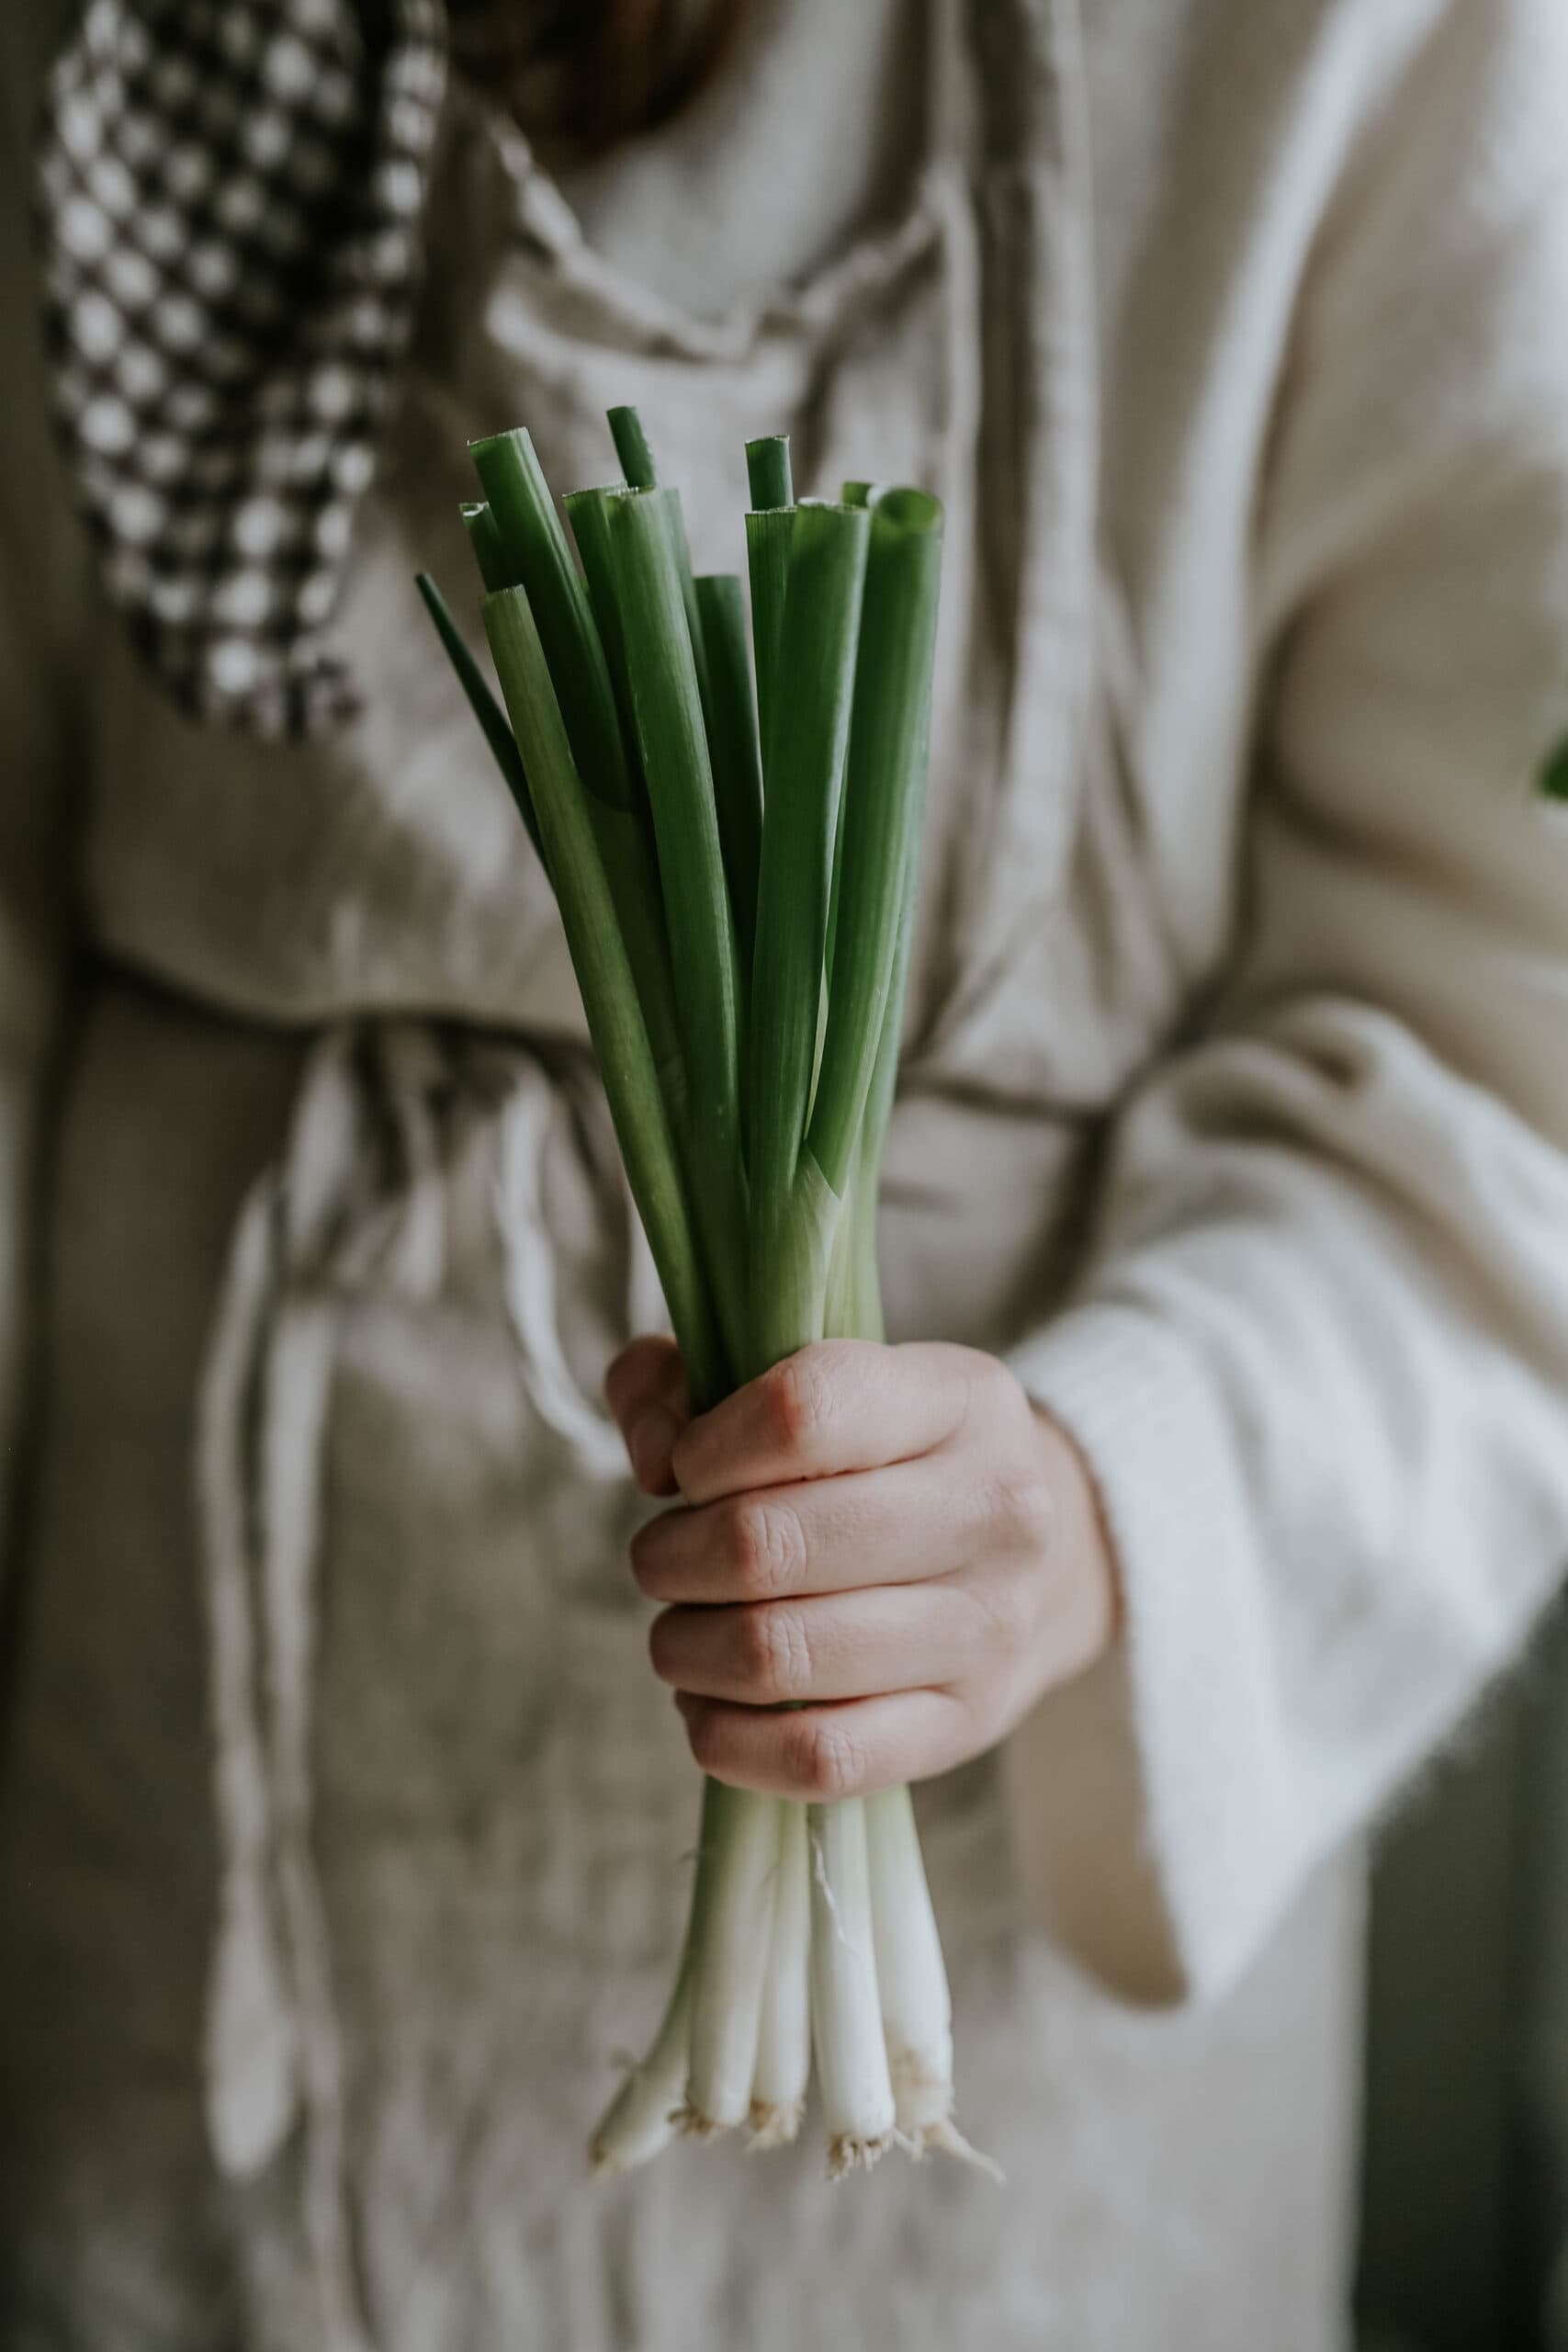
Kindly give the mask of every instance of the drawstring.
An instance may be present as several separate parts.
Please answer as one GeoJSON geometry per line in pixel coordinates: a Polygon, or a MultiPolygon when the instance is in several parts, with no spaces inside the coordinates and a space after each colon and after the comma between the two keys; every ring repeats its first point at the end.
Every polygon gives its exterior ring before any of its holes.
{"type": "Polygon", "coordinates": [[[254,1186],[239,1219],[199,1395],[197,1420],[197,1497],[209,1624],[210,1706],[215,1753],[215,1804],[219,1829],[218,1935],[206,2024],[209,2130],[220,2165],[229,2175],[249,2177],[269,2159],[288,2128],[294,2098],[295,2056],[279,1949],[266,1884],[271,1842],[268,1765],[256,1705],[257,1638],[254,1624],[247,1474],[243,1456],[251,1383],[265,1329],[271,1279],[272,1228],[276,1214],[276,1183],[266,1176],[254,1186]]]}
{"type": "MultiPolygon", "coordinates": [[[[573,1448],[582,1471],[602,1481],[626,1476],[626,1450],[614,1422],[584,1397],[567,1363],[556,1317],[556,1260],[545,1219],[542,1195],[544,1145],[556,1105],[550,1082],[536,1063],[523,1067],[501,1120],[495,1193],[497,1228],[502,1249],[504,1296],[518,1346],[525,1388],[540,1419],[573,1448]]],[[[639,1264],[652,1264],[638,1221],[630,1214],[631,1266],[628,1305],[634,1306],[639,1264]]]]}
{"type": "Polygon", "coordinates": [[[326,1435],[337,1331],[334,1306],[306,1292],[286,1298],[274,1326],[264,1374],[257,1483],[263,1502],[262,1589],[272,1735],[272,1808],[277,1895],[295,1993],[297,2083],[308,2126],[303,2148],[305,2222],[321,2298],[329,2352],[368,2352],[371,2339],[361,2307],[344,2188],[344,2061],[333,1993],[329,1928],[312,1849],[311,1748],[321,1455],[326,1435]]]}
{"type": "Polygon", "coordinates": [[[257,1180],[240,1216],[199,1396],[197,1483],[209,1608],[219,1863],[218,1919],[207,2017],[207,2104],[214,2152],[225,2172],[249,2177],[274,2158],[299,2112],[304,2114],[304,2220],[324,2330],[324,2352],[370,2352],[342,2188],[344,2122],[343,2063],[333,1999],[326,1920],[311,1853],[310,1718],[320,1468],[336,1339],[328,1240],[345,1209],[361,1128],[354,1091],[352,1032],[330,1032],[308,1063],[282,1168],[257,1180]]]}
{"type": "MultiPolygon", "coordinates": [[[[458,1055],[423,1024],[355,1024],[327,1031],[308,1058],[281,1162],[254,1183],[237,1221],[197,1402],[196,1481],[209,1628],[218,1869],[217,1928],[209,1994],[205,2054],[208,2125],[220,2169],[236,2178],[255,2177],[300,2127],[303,2220],[327,2352],[374,2352],[347,2198],[345,2065],[334,1996],[329,1922],[314,1852],[312,1764],[323,1462],[342,1317],[364,1284],[421,1301],[437,1293],[447,1274],[449,1182],[457,1144],[458,1055]]],[[[625,1475],[615,1427],[574,1382],[558,1330],[556,1259],[544,1221],[544,1159],[560,1097],[537,1062],[521,1051],[502,1062],[506,1083],[494,1114],[492,1218],[522,1383],[534,1409],[597,1481],[625,1475]]],[[[649,1256],[621,1181],[628,1224],[628,1306],[634,1329],[662,1320],[649,1256]]]]}

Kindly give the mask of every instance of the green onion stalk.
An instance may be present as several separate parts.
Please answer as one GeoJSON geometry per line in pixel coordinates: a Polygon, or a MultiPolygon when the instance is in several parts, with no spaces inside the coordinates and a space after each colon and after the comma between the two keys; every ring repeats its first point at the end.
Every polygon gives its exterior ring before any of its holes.
{"type": "MultiPolygon", "coordinates": [[[[739,577],[694,574],[678,491],[662,481],[637,412],[619,408],[609,421],[624,480],[567,496],[570,537],[525,430],[473,445],[481,499],[464,508],[499,699],[432,581],[419,584],[453,667],[555,890],[622,1154],[699,1411],[813,1340],[884,1336],[875,1257],[875,1206],[884,1139],[894,1097],[919,854],[942,544],[941,504],[920,490],[850,482],[839,501],[795,500],[784,438],[749,444],[748,599],[739,577]]],[[[650,2048],[622,2086],[591,2143],[595,2169],[618,2172],[652,2157],[674,2137],[744,2128],[760,2147],[795,2138],[815,2070],[833,2176],[871,2165],[888,2147],[966,2149],[954,2126],[950,1997],[908,1791],[806,1805],[705,1781],[693,1896],[674,1988],[650,2048]]]]}

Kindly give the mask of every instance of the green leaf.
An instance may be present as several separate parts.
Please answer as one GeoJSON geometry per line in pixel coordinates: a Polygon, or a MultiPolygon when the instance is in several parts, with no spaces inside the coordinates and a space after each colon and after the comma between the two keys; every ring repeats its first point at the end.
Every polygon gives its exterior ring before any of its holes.
{"type": "MultiPolygon", "coordinates": [[[[659,466],[637,409],[609,409],[609,427],[629,489],[659,489],[659,466]]],[[[686,539],[686,520],[680,503],[680,492],[674,488],[672,510],[682,580],[682,600],[686,605],[686,628],[691,636],[691,650],[696,658],[696,680],[703,695],[703,711],[707,707],[707,655],[703,648],[703,624],[696,609],[696,581],[691,578],[691,547],[686,539]]],[[[571,508],[571,499],[567,499],[567,508],[571,508]]]]}
{"type": "Polygon", "coordinates": [[[705,705],[723,859],[734,920],[742,980],[750,974],[754,945],[761,820],[761,783],[746,613],[739,580],[731,574],[701,575],[694,583],[709,684],[705,705]]]}
{"type": "Polygon", "coordinates": [[[659,476],[655,459],[637,411],[633,405],[612,407],[607,413],[612,435],[626,483],[633,488],[657,487],[659,476]]]}
{"type": "Polygon", "coordinates": [[[482,612],[506,705],[534,786],[540,827],[577,979],[634,1198],[642,1217],[695,1397],[714,1402],[728,1385],[728,1370],[687,1216],[679,1160],[627,954],[541,638],[524,589],[515,586],[487,596],[482,612]]]}
{"type": "Polygon", "coordinates": [[[871,525],[863,512],[808,502],[792,509],[792,544],[778,647],[778,694],[767,767],[750,1028],[751,1058],[750,1169],[762,1249],[773,1249],[793,1190],[804,1136],[816,1050],[836,810],[849,739],[861,605],[871,525]]]}
{"type": "Polygon", "coordinates": [[[685,1092],[683,1057],[674,1000],[672,965],[650,812],[637,741],[610,530],[610,508],[631,494],[623,484],[569,493],[564,503],[582,562],[594,620],[605,655],[627,748],[632,787],[630,806],[625,809],[596,799],[590,808],[671,1114],[679,1126],[685,1092]]]}
{"type": "Polygon", "coordinates": [[[788,1213],[767,1227],[753,1288],[749,1329],[750,1352],[742,1367],[744,1377],[753,1377],[791,1352],[826,1336],[826,1317],[834,1259],[845,1206],[807,1151],[801,1158],[788,1213]]]}
{"type": "Polygon", "coordinates": [[[745,1245],[739,1101],[741,990],[703,704],[682,583],[682,535],[675,493],[662,487],[636,493],[607,506],[621,624],[637,738],[652,814],[660,878],[674,956],[674,989],[690,1091],[691,1167],[701,1188],[699,1217],[719,1306],[730,1340],[742,1327],[745,1245]]]}
{"type": "Polygon", "coordinates": [[[745,520],[751,605],[760,737],[765,796],[773,732],[781,631],[794,536],[794,507],[748,514],[745,520]]]}
{"type": "Polygon", "coordinates": [[[879,493],[870,510],[870,532],[843,799],[840,942],[832,967],[827,1023],[809,1135],[810,1149],[829,1186],[840,1193],[849,1182],[881,1038],[912,883],[910,853],[919,838],[929,752],[929,708],[941,571],[942,515],[939,501],[918,491],[896,490],[879,493]]]}
{"type": "Polygon", "coordinates": [[[759,718],[759,738],[765,783],[774,707],[779,640],[793,539],[794,496],[787,435],[756,439],[745,445],[752,511],[745,517],[759,718]]]}
{"type": "Polygon", "coordinates": [[[416,584],[458,682],[481,729],[536,852],[543,857],[541,836],[525,769],[510,724],[461,633],[436,583],[427,572],[416,574],[416,584]]]}
{"type": "Polygon", "coordinates": [[[785,509],[795,503],[788,435],[773,435],[748,441],[746,449],[750,503],[753,510],[785,509]]]}
{"type": "Polygon", "coordinates": [[[515,577],[508,562],[494,517],[487,503],[464,503],[460,509],[485,590],[491,592],[515,583],[515,577]]]}
{"type": "Polygon", "coordinates": [[[590,793],[619,809],[632,806],[633,791],[609,668],[582,579],[527,431],[520,429],[469,445],[513,581],[525,587],[547,659],[579,774],[590,793]]]}
{"type": "Polygon", "coordinates": [[[592,612],[604,652],[618,707],[628,757],[636,757],[636,737],[610,536],[609,508],[613,503],[630,494],[625,483],[569,492],[562,502],[571,526],[588,589],[592,612]]]}
{"type": "Polygon", "coordinates": [[[1568,739],[1564,739],[1543,764],[1539,779],[1539,788],[1543,797],[1555,801],[1568,803],[1568,739]]]}

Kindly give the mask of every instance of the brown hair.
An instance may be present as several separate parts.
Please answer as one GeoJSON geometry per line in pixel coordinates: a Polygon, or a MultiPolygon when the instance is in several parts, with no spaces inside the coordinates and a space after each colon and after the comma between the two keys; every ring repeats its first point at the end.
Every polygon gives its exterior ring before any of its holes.
{"type": "Polygon", "coordinates": [[[447,0],[455,62],[472,77],[504,95],[523,130],[546,146],[582,159],[602,153],[623,140],[667,120],[694,96],[721,62],[739,28],[747,0],[447,0]]]}

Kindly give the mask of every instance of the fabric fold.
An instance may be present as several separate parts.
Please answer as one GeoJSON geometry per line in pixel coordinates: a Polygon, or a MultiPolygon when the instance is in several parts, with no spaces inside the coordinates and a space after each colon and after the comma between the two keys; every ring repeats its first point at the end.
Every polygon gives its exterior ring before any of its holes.
{"type": "MultiPolygon", "coordinates": [[[[198,1399],[196,1482],[205,1577],[219,1860],[217,1928],[209,1984],[204,2078],[209,2139],[221,2171],[242,2180],[265,2171],[299,2131],[303,2218],[326,2352],[370,2352],[375,2341],[357,2262],[349,2182],[347,2072],[334,1985],[330,1919],[316,1857],[314,1771],[324,1474],[336,1360],[345,1317],[367,1291],[427,1303],[452,1274],[454,1185],[478,1121],[491,1170],[492,1238],[517,1347],[518,1376],[541,1422],[569,1448],[580,1474],[598,1482],[625,1474],[624,1453],[612,1421],[584,1396],[569,1365],[556,1320],[556,1272],[545,1207],[544,1156],[567,1097],[538,1062],[520,1046],[469,1070],[461,1049],[427,1024],[355,1023],[325,1031],[306,1063],[283,1155],[254,1185],[236,1227],[198,1399]]],[[[600,1164],[605,1217],[626,1219],[627,1304],[638,1314],[648,1306],[648,1257],[623,1180],[600,1164]]]]}

